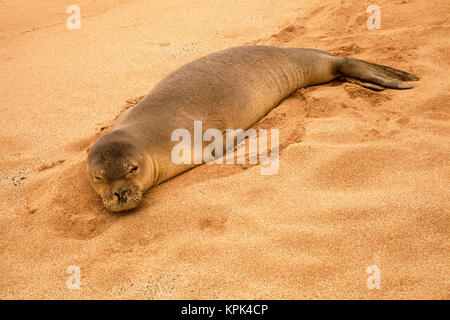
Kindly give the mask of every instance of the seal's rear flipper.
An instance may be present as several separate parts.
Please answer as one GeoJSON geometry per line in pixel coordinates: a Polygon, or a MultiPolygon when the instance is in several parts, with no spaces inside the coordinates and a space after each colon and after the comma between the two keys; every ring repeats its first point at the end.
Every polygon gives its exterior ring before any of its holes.
{"type": "Polygon", "coordinates": [[[340,78],[350,82],[355,83],[373,90],[381,90],[379,87],[397,89],[409,89],[415,87],[411,84],[402,82],[400,81],[416,81],[420,79],[412,74],[400,70],[385,66],[371,63],[348,57],[343,59],[337,71],[341,74],[340,78]]]}
{"type": "Polygon", "coordinates": [[[343,82],[347,82],[359,85],[365,88],[375,91],[381,91],[387,89],[383,87],[378,85],[362,81],[354,78],[350,78],[345,76],[341,76],[336,79],[337,80],[343,82]]]}

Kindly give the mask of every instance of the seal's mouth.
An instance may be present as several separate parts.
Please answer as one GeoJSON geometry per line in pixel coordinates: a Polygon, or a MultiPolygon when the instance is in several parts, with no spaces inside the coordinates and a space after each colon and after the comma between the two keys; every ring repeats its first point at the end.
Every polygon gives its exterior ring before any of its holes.
{"type": "Polygon", "coordinates": [[[119,199],[111,200],[107,200],[103,199],[103,204],[106,209],[112,212],[117,212],[129,210],[136,208],[141,203],[142,199],[142,193],[137,193],[132,196],[133,197],[129,197],[124,201],[119,199]]]}

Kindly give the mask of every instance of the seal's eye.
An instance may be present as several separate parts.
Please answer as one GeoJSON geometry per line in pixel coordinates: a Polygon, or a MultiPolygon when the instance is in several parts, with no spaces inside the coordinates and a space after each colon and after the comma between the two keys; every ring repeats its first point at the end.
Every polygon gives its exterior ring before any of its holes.
{"type": "Polygon", "coordinates": [[[133,174],[137,173],[138,169],[138,166],[133,165],[130,170],[129,173],[133,174]]]}

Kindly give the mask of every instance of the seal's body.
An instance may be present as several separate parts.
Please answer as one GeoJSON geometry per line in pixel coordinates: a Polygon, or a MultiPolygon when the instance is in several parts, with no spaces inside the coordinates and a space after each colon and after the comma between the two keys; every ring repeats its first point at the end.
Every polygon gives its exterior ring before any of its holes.
{"type": "Polygon", "coordinates": [[[94,188],[102,197],[106,208],[112,211],[120,211],[136,207],[144,192],[154,185],[164,181],[196,165],[175,164],[171,159],[171,151],[176,142],[171,141],[172,132],[176,129],[183,128],[193,133],[194,121],[202,121],[203,129],[215,128],[223,132],[227,129],[248,129],[275,107],[285,98],[301,87],[328,82],[340,76],[350,78],[362,85],[378,90],[385,88],[404,89],[413,88],[411,84],[400,82],[396,80],[419,80],[415,76],[405,72],[355,59],[336,56],[319,50],[262,46],[245,46],[225,50],[204,57],[187,64],[174,71],[156,85],[152,91],[137,105],[120,116],[110,132],[103,136],[91,147],[88,157],[88,168],[90,180],[94,188]]]}

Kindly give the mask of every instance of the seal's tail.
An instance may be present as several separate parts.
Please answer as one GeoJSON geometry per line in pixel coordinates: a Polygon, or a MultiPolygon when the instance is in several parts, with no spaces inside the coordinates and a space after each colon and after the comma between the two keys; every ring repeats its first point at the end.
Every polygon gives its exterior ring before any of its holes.
{"type": "Polygon", "coordinates": [[[420,79],[413,74],[386,66],[375,64],[348,57],[343,59],[341,64],[338,69],[338,71],[341,75],[340,80],[351,82],[373,90],[384,90],[385,88],[400,89],[409,89],[415,87],[411,84],[400,81],[416,81],[420,79]]]}

